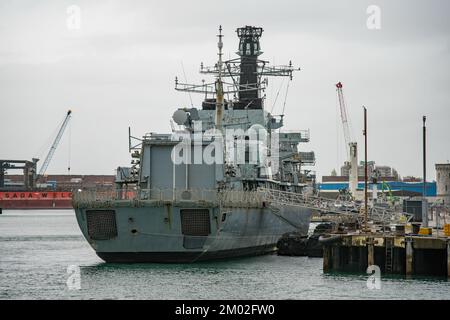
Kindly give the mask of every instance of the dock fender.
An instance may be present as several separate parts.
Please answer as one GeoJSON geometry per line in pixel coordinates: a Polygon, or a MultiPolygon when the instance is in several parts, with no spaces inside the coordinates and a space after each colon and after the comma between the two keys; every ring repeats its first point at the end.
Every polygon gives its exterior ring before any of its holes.
{"type": "Polygon", "coordinates": [[[335,235],[329,236],[321,235],[318,240],[321,244],[329,243],[333,243],[338,241],[342,238],[341,237],[340,235],[335,235]]]}

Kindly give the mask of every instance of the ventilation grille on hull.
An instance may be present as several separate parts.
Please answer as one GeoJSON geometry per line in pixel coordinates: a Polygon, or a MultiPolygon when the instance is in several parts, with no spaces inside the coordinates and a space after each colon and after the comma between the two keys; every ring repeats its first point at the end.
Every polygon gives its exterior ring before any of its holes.
{"type": "Polygon", "coordinates": [[[208,209],[183,209],[179,211],[181,215],[181,220],[182,234],[189,236],[208,236],[210,233],[210,217],[208,209]]]}
{"type": "Polygon", "coordinates": [[[108,240],[113,238],[117,236],[117,230],[115,212],[114,210],[87,210],[86,213],[88,234],[91,239],[96,240],[108,240]]]}

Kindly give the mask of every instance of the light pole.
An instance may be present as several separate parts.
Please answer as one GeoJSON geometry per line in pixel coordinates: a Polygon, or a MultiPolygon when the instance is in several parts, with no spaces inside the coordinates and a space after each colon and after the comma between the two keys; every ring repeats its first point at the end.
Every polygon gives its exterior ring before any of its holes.
{"type": "Polygon", "coordinates": [[[423,116],[423,185],[422,206],[422,223],[424,227],[428,227],[428,218],[427,205],[426,194],[427,196],[426,189],[426,116],[423,116]]]}
{"type": "Polygon", "coordinates": [[[368,217],[368,195],[367,190],[368,178],[367,157],[367,110],[365,106],[363,106],[364,112],[364,129],[363,133],[365,140],[365,158],[364,169],[365,173],[364,194],[364,222],[365,220],[364,227],[364,231],[367,232],[369,231],[367,223],[368,217]]]}

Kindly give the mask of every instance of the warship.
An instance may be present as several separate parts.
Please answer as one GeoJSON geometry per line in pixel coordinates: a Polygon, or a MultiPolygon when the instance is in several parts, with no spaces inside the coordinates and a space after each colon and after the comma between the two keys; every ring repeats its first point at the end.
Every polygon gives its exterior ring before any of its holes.
{"type": "Polygon", "coordinates": [[[224,61],[222,27],[218,28],[218,60],[212,67],[200,66],[200,73],[214,77],[210,83],[188,84],[175,79],[175,91],[199,93],[204,96],[201,106],[178,108],[174,113],[171,122],[172,132],[167,134],[149,133],[140,138],[133,137],[129,127],[129,149],[132,158],[130,167],[118,167],[114,190],[106,191],[84,190],[74,193],[72,202],[79,226],[84,236],[99,257],[107,262],[131,263],[136,262],[185,263],[208,260],[267,254],[275,251],[277,242],[285,233],[296,231],[307,234],[312,210],[303,200],[315,192],[313,171],[303,169],[315,163],[314,152],[301,152],[298,144],[310,141],[309,130],[282,131],[284,114],[274,115],[267,111],[264,106],[268,77],[285,77],[290,83],[294,72],[299,70],[290,63],[276,67],[259,58],[262,53],[259,41],[264,29],[246,25],[236,30],[239,41],[237,58],[224,61]]]}

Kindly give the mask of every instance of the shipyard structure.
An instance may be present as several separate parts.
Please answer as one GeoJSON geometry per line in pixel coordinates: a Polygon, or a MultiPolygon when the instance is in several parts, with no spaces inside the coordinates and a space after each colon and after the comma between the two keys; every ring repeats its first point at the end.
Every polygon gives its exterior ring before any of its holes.
{"type": "MultiPolygon", "coordinates": [[[[32,174],[12,174],[6,175],[4,174],[1,179],[2,183],[0,189],[0,209],[73,209],[72,204],[72,193],[78,190],[95,189],[99,190],[112,188],[117,177],[113,175],[45,175],[37,183],[32,174]]],[[[25,165],[23,169],[26,173],[32,171],[34,166],[33,162],[29,162],[31,167],[25,165]]],[[[7,162],[0,160],[0,164],[7,162]]],[[[27,160],[22,162],[26,164],[27,160]]]]}
{"type": "MultiPolygon", "coordinates": [[[[377,199],[382,200],[391,199],[395,197],[400,198],[422,197],[423,193],[423,179],[409,176],[401,178],[396,169],[385,165],[378,165],[373,161],[368,161],[367,167],[368,171],[369,195],[371,199],[377,199]]],[[[321,196],[335,199],[350,189],[350,164],[346,161],[340,169],[340,176],[334,170],[331,175],[326,175],[322,176],[322,181],[317,185],[321,196]]],[[[445,176],[442,172],[441,165],[436,164],[436,181],[427,181],[426,186],[426,197],[433,198],[437,196],[437,186],[441,184],[441,194],[445,195],[445,176]]],[[[364,171],[364,161],[361,161],[357,168],[358,176],[356,192],[362,192],[364,189],[365,178],[364,171]]]]}
{"type": "Polygon", "coordinates": [[[47,153],[40,167],[38,169],[39,158],[32,158],[31,160],[13,159],[0,159],[0,214],[2,209],[72,209],[72,195],[74,191],[95,188],[99,190],[109,188],[114,184],[115,179],[114,175],[74,175],[70,173],[70,161],[67,169],[69,174],[48,175],[47,170],[56,151],[59,143],[70,120],[72,115],[72,111],[68,110],[58,128],[57,134],[47,153]]]}

